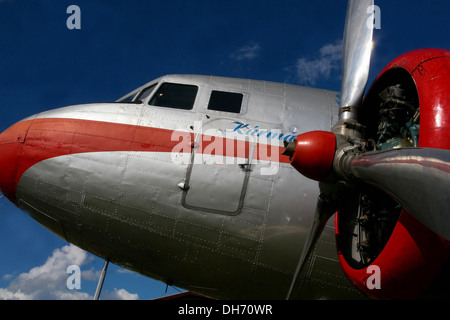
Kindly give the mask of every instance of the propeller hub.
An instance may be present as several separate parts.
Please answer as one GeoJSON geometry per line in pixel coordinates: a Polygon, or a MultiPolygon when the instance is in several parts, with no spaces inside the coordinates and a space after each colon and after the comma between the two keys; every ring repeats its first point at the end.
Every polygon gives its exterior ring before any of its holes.
{"type": "Polygon", "coordinates": [[[317,181],[324,181],[333,165],[333,161],[336,149],[336,138],[333,133],[324,131],[312,131],[297,136],[296,140],[286,145],[285,155],[290,155],[291,165],[304,176],[317,181]]]}

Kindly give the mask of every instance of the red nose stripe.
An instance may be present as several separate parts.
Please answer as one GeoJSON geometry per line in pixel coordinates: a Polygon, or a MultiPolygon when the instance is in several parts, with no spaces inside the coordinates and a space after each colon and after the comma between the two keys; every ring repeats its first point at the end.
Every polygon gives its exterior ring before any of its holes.
{"type": "Polygon", "coordinates": [[[25,140],[26,134],[31,122],[21,122],[12,126],[0,134],[0,190],[10,201],[15,202],[15,192],[18,179],[17,175],[18,171],[18,168],[22,154],[23,144],[25,140]]]}

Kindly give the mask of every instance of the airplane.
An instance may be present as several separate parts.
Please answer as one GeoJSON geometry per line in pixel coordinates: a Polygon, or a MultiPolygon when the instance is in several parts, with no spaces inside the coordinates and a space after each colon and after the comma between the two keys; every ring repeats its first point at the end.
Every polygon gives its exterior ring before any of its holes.
{"type": "Polygon", "coordinates": [[[442,49],[420,49],[408,52],[390,62],[378,76],[364,96],[368,77],[373,30],[366,23],[373,0],[356,1],[350,0],[348,4],[343,46],[344,50],[341,92],[264,81],[193,75],[167,75],[149,82],[114,102],[77,105],[42,112],[21,120],[0,134],[0,191],[14,204],[61,238],[107,261],[177,287],[217,299],[414,299],[441,296],[450,282],[446,275],[449,255],[450,119],[446,104],[450,96],[449,51],[442,49]]]}

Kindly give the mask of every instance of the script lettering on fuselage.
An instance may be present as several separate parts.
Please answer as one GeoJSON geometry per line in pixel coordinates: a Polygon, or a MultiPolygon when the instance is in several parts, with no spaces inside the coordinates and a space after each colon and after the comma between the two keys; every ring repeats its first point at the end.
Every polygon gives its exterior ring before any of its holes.
{"type": "Polygon", "coordinates": [[[177,164],[189,164],[194,160],[193,164],[208,164],[227,165],[236,164],[240,165],[249,164],[261,164],[260,175],[273,175],[277,173],[279,167],[281,151],[281,141],[294,141],[297,132],[290,134],[281,133],[279,129],[264,129],[259,126],[252,127],[248,124],[236,121],[232,123],[232,129],[213,128],[203,129],[202,122],[194,122],[194,131],[195,135],[182,131],[175,130],[172,134],[171,141],[179,141],[172,150],[171,155],[172,161],[177,164]],[[192,160],[191,154],[193,149],[195,149],[195,156],[192,160]]]}
{"type": "Polygon", "coordinates": [[[232,123],[237,125],[233,130],[233,132],[237,132],[239,134],[248,136],[259,137],[264,137],[268,139],[272,139],[282,141],[286,141],[290,142],[294,141],[296,135],[296,131],[291,134],[280,133],[279,130],[271,130],[263,129],[258,126],[252,127],[248,124],[236,121],[232,123]]]}

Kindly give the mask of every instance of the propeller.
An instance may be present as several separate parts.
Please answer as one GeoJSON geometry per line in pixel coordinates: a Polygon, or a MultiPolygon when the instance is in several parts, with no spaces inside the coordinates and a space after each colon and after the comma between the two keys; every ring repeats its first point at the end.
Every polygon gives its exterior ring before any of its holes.
{"type": "Polygon", "coordinates": [[[373,37],[373,27],[369,27],[368,22],[370,16],[368,12],[370,7],[374,5],[374,0],[350,0],[348,4],[344,33],[343,46],[343,58],[342,71],[340,119],[355,119],[357,114],[357,109],[361,103],[363,95],[368,79],[373,37]]]}
{"type": "Polygon", "coordinates": [[[369,152],[357,157],[350,157],[347,161],[348,171],[359,180],[369,183],[389,194],[395,199],[412,215],[418,220],[440,236],[450,241],[450,218],[448,210],[450,206],[450,198],[448,194],[450,187],[450,151],[445,149],[423,148],[404,148],[373,152],[369,152]]]}
{"type": "MultiPolygon", "coordinates": [[[[323,149],[328,155],[332,155],[328,165],[330,167],[337,157],[348,148],[346,141],[349,136],[357,139],[362,138],[357,121],[357,111],[361,103],[364,91],[368,80],[370,57],[372,46],[373,29],[366,26],[369,16],[367,12],[369,7],[374,5],[374,0],[349,0],[347,10],[343,46],[343,56],[340,113],[339,120],[332,129],[336,137],[334,144],[329,144],[323,149]]],[[[303,174],[311,178],[323,181],[319,184],[321,192],[319,196],[312,226],[306,241],[289,290],[286,299],[290,298],[298,276],[302,270],[323,230],[328,220],[338,208],[339,195],[342,185],[337,182],[333,170],[328,170],[326,165],[319,169],[323,173],[312,177],[308,175],[310,168],[300,165],[297,169],[303,174]]],[[[305,143],[308,133],[297,137],[296,141],[286,146],[285,154],[292,156],[296,154],[314,154],[310,152],[301,152],[311,145],[317,145],[316,140],[329,140],[330,132],[316,132],[317,138],[310,139],[310,143],[305,143]]]]}
{"type": "Polygon", "coordinates": [[[290,298],[298,277],[307,261],[329,218],[341,208],[344,201],[352,201],[352,191],[358,183],[367,183],[380,189],[399,202],[410,214],[439,235],[450,241],[450,219],[448,212],[450,201],[447,193],[450,188],[450,150],[427,148],[408,148],[379,151],[371,151],[370,143],[364,137],[364,127],[359,123],[358,112],[367,83],[372,45],[373,29],[367,23],[371,13],[369,7],[374,5],[374,0],[349,0],[344,33],[343,50],[343,63],[339,119],[330,132],[320,131],[307,132],[285,146],[284,154],[289,155],[293,166],[306,177],[319,181],[320,192],[312,225],[286,297],[290,298]]]}

